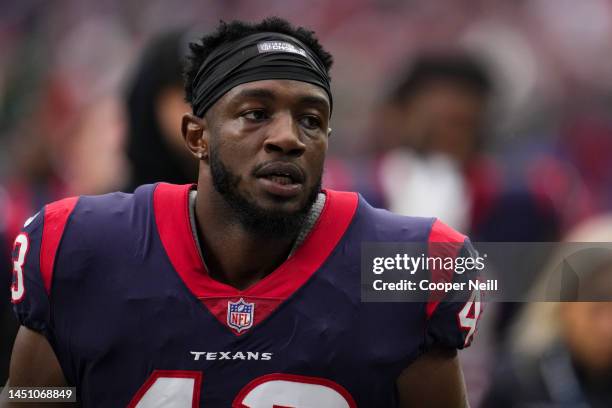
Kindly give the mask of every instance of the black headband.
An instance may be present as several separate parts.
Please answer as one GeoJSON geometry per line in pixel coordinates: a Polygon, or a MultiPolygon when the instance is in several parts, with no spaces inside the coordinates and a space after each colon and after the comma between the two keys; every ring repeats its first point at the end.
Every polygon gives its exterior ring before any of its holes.
{"type": "Polygon", "coordinates": [[[295,38],[279,33],[272,33],[266,32],[253,34],[230,43],[224,44],[213,50],[200,67],[193,81],[193,111],[196,116],[202,117],[211,106],[227,92],[234,87],[244,83],[269,79],[290,79],[309,83],[319,86],[325,90],[329,97],[331,110],[332,100],[330,79],[322,62],[308,47],[295,38]]]}

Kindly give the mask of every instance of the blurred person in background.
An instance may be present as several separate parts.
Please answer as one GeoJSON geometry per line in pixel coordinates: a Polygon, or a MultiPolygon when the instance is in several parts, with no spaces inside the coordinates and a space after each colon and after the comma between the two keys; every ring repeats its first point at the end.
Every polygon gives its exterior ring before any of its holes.
{"type": "Polygon", "coordinates": [[[450,225],[464,231],[468,230],[472,221],[479,213],[479,205],[493,193],[495,172],[490,163],[480,153],[483,142],[483,130],[492,84],[485,70],[478,61],[465,53],[419,55],[406,70],[392,92],[384,110],[386,120],[384,140],[387,150],[380,162],[379,173],[382,190],[389,208],[402,214],[420,215],[443,212],[450,225]]]}
{"type": "Polygon", "coordinates": [[[384,199],[390,209],[404,214],[419,215],[442,212],[454,227],[470,233],[477,240],[500,241],[543,241],[557,239],[556,215],[550,202],[544,197],[530,190],[526,179],[509,182],[502,166],[484,151],[488,108],[494,86],[485,66],[476,58],[466,52],[443,53],[419,55],[406,69],[381,110],[384,125],[377,149],[383,151],[377,170],[384,199]]]}
{"type": "MultiPolygon", "coordinates": [[[[486,66],[476,57],[466,52],[457,51],[435,54],[421,54],[406,68],[380,111],[383,125],[382,136],[377,141],[377,149],[383,151],[376,169],[384,201],[389,209],[407,215],[444,214],[450,225],[473,236],[475,241],[555,241],[559,239],[559,218],[548,191],[548,179],[541,181],[536,173],[514,176],[516,163],[511,163],[505,168],[504,163],[485,152],[489,107],[495,87],[486,66]],[[532,175],[537,183],[531,182],[532,175]]],[[[503,341],[508,326],[520,305],[516,304],[506,303],[501,305],[494,324],[494,343],[503,341]]]]}
{"type": "Polygon", "coordinates": [[[180,131],[181,116],[191,110],[184,98],[182,71],[182,57],[187,49],[187,33],[183,30],[176,30],[158,35],[146,47],[128,86],[126,107],[128,114],[127,154],[131,169],[131,177],[125,191],[131,192],[139,185],[162,181],[179,184],[195,182],[197,175],[197,162],[190,154],[183,141],[180,131]]]}
{"type": "MultiPolygon", "coordinates": [[[[569,263],[580,280],[576,290],[578,302],[544,302],[552,281],[555,276],[550,273],[543,274],[535,290],[537,301],[527,305],[513,328],[508,347],[508,353],[496,370],[491,387],[483,402],[482,407],[571,407],[600,408],[612,406],[612,295],[612,258],[609,245],[601,251],[583,250],[562,259],[569,263]]],[[[569,235],[568,242],[583,242],[606,243],[612,242],[612,214],[595,217],[580,225],[569,235]]],[[[561,263],[553,262],[553,268],[561,263]]]]}

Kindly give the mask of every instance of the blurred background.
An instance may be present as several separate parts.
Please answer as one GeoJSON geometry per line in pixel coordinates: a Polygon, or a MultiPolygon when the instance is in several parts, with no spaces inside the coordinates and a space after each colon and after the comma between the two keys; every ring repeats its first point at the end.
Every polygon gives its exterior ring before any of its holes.
{"type": "MultiPolygon", "coordinates": [[[[25,220],[46,203],[70,195],[103,193],[116,190],[131,191],[136,185],[163,180],[182,184],[196,180],[196,167],[180,142],[180,115],[189,109],[182,99],[181,60],[189,42],[215,27],[220,19],[258,20],[274,14],[314,30],[336,61],[331,73],[334,95],[333,131],[324,182],[328,188],[358,190],[373,204],[409,215],[436,215],[477,241],[560,241],[612,210],[612,29],[612,0],[416,0],[256,1],[207,1],[63,0],[1,0],[0,21],[0,250],[9,273],[3,274],[2,287],[10,287],[10,243],[25,220]]],[[[479,338],[471,349],[462,354],[472,405],[519,406],[500,391],[519,385],[499,383],[495,377],[508,378],[507,371],[497,375],[493,368],[502,365],[512,372],[516,341],[510,328],[527,320],[520,304],[493,305],[482,320],[479,338]]],[[[544,378],[534,397],[552,405],[585,400],[588,406],[611,406],[612,357],[608,357],[612,341],[612,311],[604,304],[599,312],[600,344],[590,345],[606,363],[596,369],[572,354],[571,348],[558,346],[570,362],[567,375],[574,380],[579,393],[558,396],[544,378]]],[[[0,311],[0,383],[4,383],[15,323],[10,312],[7,289],[0,311]]],[[[570,381],[565,377],[549,380],[553,385],[570,381]]],[[[559,333],[555,344],[568,344],[559,333]]]]}

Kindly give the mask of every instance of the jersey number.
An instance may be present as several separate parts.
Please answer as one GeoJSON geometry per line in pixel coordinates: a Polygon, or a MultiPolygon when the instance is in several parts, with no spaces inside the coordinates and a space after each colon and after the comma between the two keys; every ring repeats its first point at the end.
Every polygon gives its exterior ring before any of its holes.
{"type": "MultiPolygon", "coordinates": [[[[335,382],[321,378],[284,374],[269,374],[255,379],[246,385],[238,394],[232,404],[232,408],[304,408],[308,407],[331,408],[356,408],[354,400],[347,390],[335,382]]],[[[200,391],[202,376],[200,371],[171,371],[155,370],[131,401],[127,408],[155,408],[159,407],[174,408],[198,408],[200,404],[200,391]]]]}
{"type": "Polygon", "coordinates": [[[469,299],[461,310],[458,315],[459,323],[462,328],[468,330],[465,340],[464,345],[466,348],[471,342],[475,333],[477,325],[481,312],[481,307],[480,290],[474,290],[469,299]]]}
{"type": "Polygon", "coordinates": [[[13,252],[17,251],[16,257],[13,261],[13,282],[11,286],[11,300],[13,303],[17,303],[21,301],[24,295],[25,291],[24,283],[23,268],[29,246],[29,239],[26,233],[21,233],[16,237],[14,245],[13,252]]]}

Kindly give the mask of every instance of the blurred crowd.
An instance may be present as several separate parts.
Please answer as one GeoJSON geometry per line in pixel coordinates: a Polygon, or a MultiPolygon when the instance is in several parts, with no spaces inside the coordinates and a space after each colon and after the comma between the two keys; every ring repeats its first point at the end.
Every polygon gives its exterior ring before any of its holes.
{"type": "MultiPolygon", "coordinates": [[[[115,190],[132,191],[136,186],[161,180],[177,183],[195,182],[197,166],[181,143],[180,115],[190,109],[183,99],[181,60],[190,42],[222,20],[256,20],[274,14],[315,30],[323,45],[335,56],[332,78],[334,96],[333,130],[324,183],[327,188],[357,190],[373,204],[404,214],[437,216],[477,241],[560,241],[569,239],[611,241],[612,223],[604,215],[612,210],[612,15],[612,0],[448,0],[444,1],[342,0],[332,2],[256,1],[182,1],[179,5],[161,0],[57,1],[28,0],[3,2],[0,18],[0,189],[0,250],[10,272],[10,242],[26,219],[46,203],[70,195],[102,193],[115,190]]],[[[612,406],[609,387],[612,382],[612,311],[607,303],[592,305],[548,305],[542,308],[512,304],[496,305],[486,316],[483,339],[464,357],[471,400],[486,406],[517,406],[522,402],[506,392],[524,388],[526,398],[571,406],[612,406]],[[546,331],[549,340],[537,347],[520,337],[536,338],[546,331]],[[559,323],[556,328],[537,328],[538,318],[559,323]],[[566,377],[547,377],[545,366],[553,373],[567,372],[566,377]],[[557,389],[559,384],[573,384],[574,393],[557,389]],[[531,326],[524,334],[516,327],[531,326]],[[525,376],[534,380],[520,385],[525,376]]],[[[0,382],[5,381],[8,354],[15,328],[8,306],[8,291],[1,301],[0,382]]],[[[3,274],[2,286],[8,289],[11,273],[3,274]]],[[[612,263],[597,272],[609,277],[612,263]]]]}

